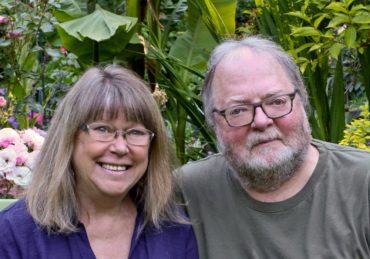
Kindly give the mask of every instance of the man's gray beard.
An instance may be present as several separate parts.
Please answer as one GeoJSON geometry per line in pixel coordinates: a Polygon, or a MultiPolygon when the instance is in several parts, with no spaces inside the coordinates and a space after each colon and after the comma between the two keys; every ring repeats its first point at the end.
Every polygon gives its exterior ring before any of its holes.
{"type": "MultiPolygon", "coordinates": [[[[288,147],[286,142],[283,150],[280,150],[273,159],[273,163],[254,157],[249,152],[244,159],[241,159],[239,154],[233,153],[233,144],[225,145],[219,140],[219,149],[223,154],[230,165],[236,172],[240,181],[244,188],[248,187],[260,192],[270,192],[276,190],[284,183],[294,176],[298,169],[302,164],[306,156],[311,139],[310,128],[307,122],[293,135],[288,138],[288,147]]],[[[250,148],[254,143],[258,143],[258,139],[267,139],[277,137],[281,133],[276,129],[272,128],[268,133],[265,132],[256,134],[252,139],[248,138],[247,142],[254,142],[246,144],[246,149],[250,148]]],[[[266,150],[267,154],[274,151],[270,150],[266,150]]]]}

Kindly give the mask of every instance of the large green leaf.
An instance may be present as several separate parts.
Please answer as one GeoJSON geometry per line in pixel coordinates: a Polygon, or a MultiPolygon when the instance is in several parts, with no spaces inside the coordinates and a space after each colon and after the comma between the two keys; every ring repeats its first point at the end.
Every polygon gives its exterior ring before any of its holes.
{"type": "Polygon", "coordinates": [[[60,7],[53,10],[53,13],[59,22],[65,22],[71,20],[72,20],[83,15],[83,13],[78,3],[74,0],[62,0],[64,1],[60,1],[60,7]]]}
{"type": "Polygon", "coordinates": [[[62,23],[57,27],[63,45],[71,52],[77,55],[83,64],[88,65],[93,62],[94,53],[97,49],[98,45],[99,61],[104,61],[112,58],[123,50],[133,35],[135,26],[137,22],[137,18],[121,16],[115,14],[104,10],[97,6],[96,10],[89,15],[68,22],[62,23]]]}
{"type": "Polygon", "coordinates": [[[189,66],[196,66],[200,69],[205,69],[209,53],[217,43],[217,39],[212,34],[207,26],[206,27],[205,21],[215,21],[214,29],[219,31],[219,34],[224,34],[220,37],[230,37],[230,33],[234,33],[235,29],[235,15],[236,1],[224,0],[215,0],[211,1],[207,0],[198,1],[190,0],[189,2],[188,17],[188,31],[181,37],[179,37],[170,50],[170,55],[175,58],[182,61],[189,66]],[[207,19],[204,18],[206,15],[207,19]]]}

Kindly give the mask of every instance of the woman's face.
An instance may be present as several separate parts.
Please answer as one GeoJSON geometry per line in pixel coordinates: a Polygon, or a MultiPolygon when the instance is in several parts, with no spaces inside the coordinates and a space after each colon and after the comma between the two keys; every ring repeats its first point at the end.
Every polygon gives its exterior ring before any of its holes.
{"type": "MultiPolygon", "coordinates": [[[[72,157],[72,163],[76,176],[76,187],[77,195],[82,198],[80,195],[93,198],[104,196],[124,198],[128,192],[142,177],[147,169],[150,143],[140,146],[128,144],[121,133],[111,141],[107,142],[98,141],[91,136],[92,128],[85,130],[79,130],[75,139],[75,146],[72,157]]],[[[104,131],[106,126],[112,128],[126,131],[133,128],[141,129],[145,129],[141,123],[127,121],[121,116],[113,120],[102,120],[90,123],[87,125],[93,125],[95,130],[104,131]],[[96,127],[97,123],[99,124],[99,128],[96,127]]]]}

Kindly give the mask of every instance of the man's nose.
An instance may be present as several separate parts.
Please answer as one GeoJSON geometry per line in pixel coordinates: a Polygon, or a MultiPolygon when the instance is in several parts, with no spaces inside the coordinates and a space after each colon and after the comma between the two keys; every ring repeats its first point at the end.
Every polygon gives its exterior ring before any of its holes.
{"type": "Polygon", "coordinates": [[[261,106],[259,106],[255,108],[254,119],[251,125],[252,125],[253,128],[263,129],[267,127],[272,124],[273,120],[267,116],[261,106]]]}

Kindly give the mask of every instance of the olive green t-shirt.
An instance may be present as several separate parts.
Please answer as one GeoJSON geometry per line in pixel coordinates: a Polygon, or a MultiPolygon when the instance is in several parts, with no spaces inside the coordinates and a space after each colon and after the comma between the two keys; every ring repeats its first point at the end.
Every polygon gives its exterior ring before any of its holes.
{"type": "Polygon", "coordinates": [[[319,150],[319,161],[309,181],[299,193],[285,201],[273,203],[266,203],[255,200],[245,192],[239,182],[222,155],[217,154],[196,162],[189,163],[182,168],[181,181],[184,196],[197,238],[200,258],[205,259],[277,258],[312,258],[316,259],[325,258],[370,258],[369,244],[370,240],[370,209],[369,205],[370,183],[370,152],[364,151],[315,140],[311,143],[319,150]]]}

